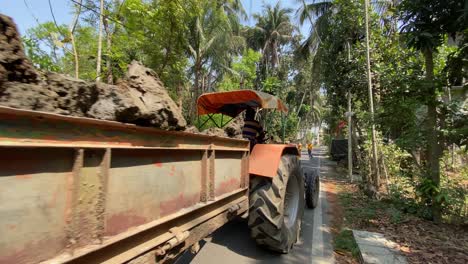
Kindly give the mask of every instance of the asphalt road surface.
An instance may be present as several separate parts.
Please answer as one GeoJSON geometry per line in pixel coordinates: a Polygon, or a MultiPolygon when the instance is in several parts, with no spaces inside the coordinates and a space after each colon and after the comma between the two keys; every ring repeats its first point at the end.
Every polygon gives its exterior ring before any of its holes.
{"type": "MultiPolygon", "coordinates": [[[[201,247],[200,251],[195,255],[187,252],[176,261],[177,264],[232,264],[255,263],[275,264],[278,263],[298,264],[313,263],[334,263],[332,241],[328,226],[329,221],[327,213],[328,205],[321,187],[319,205],[313,210],[305,208],[302,226],[302,232],[300,240],[289,254],[279,254],[273,253],[258,247],[250,237],[247,223],[242,221],[235,221],[228,223],[214,233],[211,237],[206,239],[200,243],[201,247]]],[[[309,160],[306,152],[302,152],[301,164],[306,172],[315,168],[320,170],[322,178],[326,176],[327,166],[321,166],[323,158],[325,160],[326,148],[317,148],[313,150],[313,159],[309,160]]]]}

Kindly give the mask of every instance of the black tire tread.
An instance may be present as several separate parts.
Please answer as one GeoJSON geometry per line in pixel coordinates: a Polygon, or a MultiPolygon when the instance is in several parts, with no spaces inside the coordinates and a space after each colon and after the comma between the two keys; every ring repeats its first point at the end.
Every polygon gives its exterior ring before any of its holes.
{"type": "Polygon", "coordinates": [[[284,209],[283,200],[286,190],[286,185],[290,176],[294,173],[301,173],[295,169],[300,169],[299,162],[297,156],[291,155],[283,155],[278,170],[277,176],[270,179],[262,177],[255,177],[251,179],[250,203],[248,224],[251,231],[251,235],[259,245],[274,251],[285,253],[289,251],[292,245],[291,239],[285,237],[285,233],[281,230],[283,223],[283,213],[284,209]]]}
{"type": "Polygon", "coordinates": [[[317,207],[318,201],[318,195],[314,192],[318,192],[320,191],[319,186],[320,183],[318,181],[319,177],[317,171],[313,170],[310,175],[307,175],[306,179],[307,183],[307,187],[305,191],[305,198],[306,204],[308,208],[313,209],[317,207]],[[318,186],[315,185],[319,184],[318,185],[318,186]]]}

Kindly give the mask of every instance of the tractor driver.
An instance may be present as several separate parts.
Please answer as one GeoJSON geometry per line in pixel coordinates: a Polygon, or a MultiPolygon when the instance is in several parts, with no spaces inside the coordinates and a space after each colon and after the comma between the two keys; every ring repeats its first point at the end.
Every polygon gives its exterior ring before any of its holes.
{"type": "Polygon", "coordinates": [[[247,139],[251,142],[250,143],[251,148],[257,143],[263,139],[259,138],[264,134],[263,129],[259,122],[255,120],[255,111],[254,109],[250,107],[246,109],[246,115],[244,121],[244,126],[242,130],[242,134],[243,138],[247,139]]]}

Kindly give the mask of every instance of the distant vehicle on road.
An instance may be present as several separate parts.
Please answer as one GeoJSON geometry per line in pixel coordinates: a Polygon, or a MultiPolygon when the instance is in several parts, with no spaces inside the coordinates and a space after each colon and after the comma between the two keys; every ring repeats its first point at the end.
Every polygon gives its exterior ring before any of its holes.
{"type": "Polygon", "coordinates": [[[348,148],[348,140],[346,139],[333,139],[331,142],[330,150],[330,154],[333,161],[340,161],[347,158],[348,148]]]}

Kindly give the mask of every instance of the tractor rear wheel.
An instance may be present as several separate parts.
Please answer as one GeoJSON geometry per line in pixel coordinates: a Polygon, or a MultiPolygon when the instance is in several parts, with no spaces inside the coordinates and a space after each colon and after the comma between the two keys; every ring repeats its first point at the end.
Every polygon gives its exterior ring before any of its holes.
{"type": "Polygon", "coordinates": [[[248,224],[251,231],[251,235],[256,241],[258,245],[277,252],[286,253],[290,250],[299,237],[302,217],[304,210],[304,185],[301,166],[296,155],[283,155],[277,172],[277,176],[272,178],[258,177],[251,178],[249,218],[248,224]]]}
{"type": "Polygon", "coordinates": [[[317,170],[313,169],[310,173],[306,178],[306,185],[305,196],[306,204],[308,208],[313,209],[317,207],[318,202],[319,198],[320,186],[320,181],[317,170]]]}

